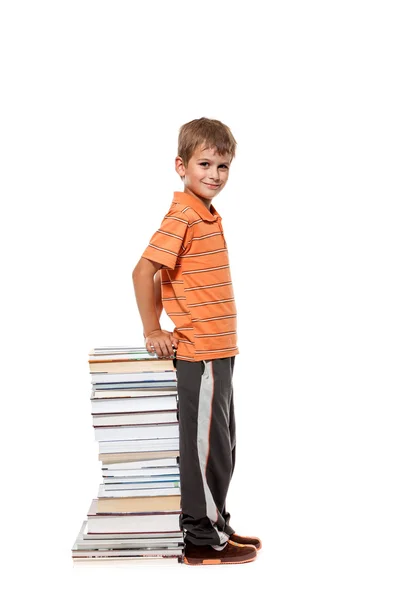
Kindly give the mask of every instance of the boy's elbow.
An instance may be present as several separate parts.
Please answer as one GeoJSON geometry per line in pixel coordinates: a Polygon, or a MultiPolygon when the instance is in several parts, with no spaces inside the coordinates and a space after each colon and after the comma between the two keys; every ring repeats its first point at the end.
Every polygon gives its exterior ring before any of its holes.
{"type": "Polygon", "coordinates": [[[141,279],[143,274],[140,264],[138,263],[135,267],[132,272],[132,281],[135,288],[139,285],[141,279]]]}
{"type": "Polygon", "coordinates": [[[143,271],[143,264],[142,259],[140,259],[134,268],[132,272],[132,279],[134,280],[138,278],[143,271]]]}

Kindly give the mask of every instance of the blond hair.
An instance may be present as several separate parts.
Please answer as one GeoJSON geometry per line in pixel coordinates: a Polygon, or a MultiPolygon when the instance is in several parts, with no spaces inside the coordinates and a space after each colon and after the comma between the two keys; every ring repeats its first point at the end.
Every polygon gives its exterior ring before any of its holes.
{"type": "Polygon", "coordinates": [[[230,154],[232,159],[234,158],[237,143],[229,127],[218,120],[203,117],[191,121],[180,127],[178,141],[178,154],[182,159],[185,166],[187,165],[198,146],[202,145],[206,148],[216,148],[217,153],[221,154],[230,154]]]}

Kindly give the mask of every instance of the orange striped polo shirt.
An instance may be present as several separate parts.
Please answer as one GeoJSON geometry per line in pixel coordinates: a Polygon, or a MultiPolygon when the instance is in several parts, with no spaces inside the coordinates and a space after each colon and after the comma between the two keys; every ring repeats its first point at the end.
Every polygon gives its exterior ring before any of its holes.
{"type": "Polygon", "coordinates": [[[174,334],[179,340],[176,358],[189,361],[196,361],[229,357],[239,354],[237,343],[237,317],[229,263],[228,251],[221,222],[222,218],[211,204],[209,211],[201,200],[185,192],[175,192],[172,203],[159,228],[151,238],[148,246],[141,256],[161,264],[162,300],[164,309],[175,325],[174,334]]]}

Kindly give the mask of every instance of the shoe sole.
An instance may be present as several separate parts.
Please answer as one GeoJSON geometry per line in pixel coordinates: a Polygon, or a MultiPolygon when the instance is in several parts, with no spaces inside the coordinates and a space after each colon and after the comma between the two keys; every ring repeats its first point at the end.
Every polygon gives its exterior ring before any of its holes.
{"type": "Polygon", "coordinates": [[[245,560],[237,561],[227,561],[219,559],[188,559],[184,556],[183,563],[190,566],[211,565],[241,564],[248,563],[253,561],[257,558],[257,554],[255,556],[245,560]]]}

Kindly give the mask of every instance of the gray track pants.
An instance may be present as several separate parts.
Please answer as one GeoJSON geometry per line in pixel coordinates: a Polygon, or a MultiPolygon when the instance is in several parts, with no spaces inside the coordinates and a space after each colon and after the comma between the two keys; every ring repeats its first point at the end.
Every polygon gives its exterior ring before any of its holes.
{"type": "Polygon", "coordinates": [[[177,370],[179,432],[180,442],[181,513],[181,525],[186,534],[185,539],[197,545],[217,545],[225,543],[234,530],[229,525],[230,516],[225,507],[226,498],[235,463],[235,423],[232,379],[235,357],[192,362],[174,359],[174,364],[177,370]]]}

